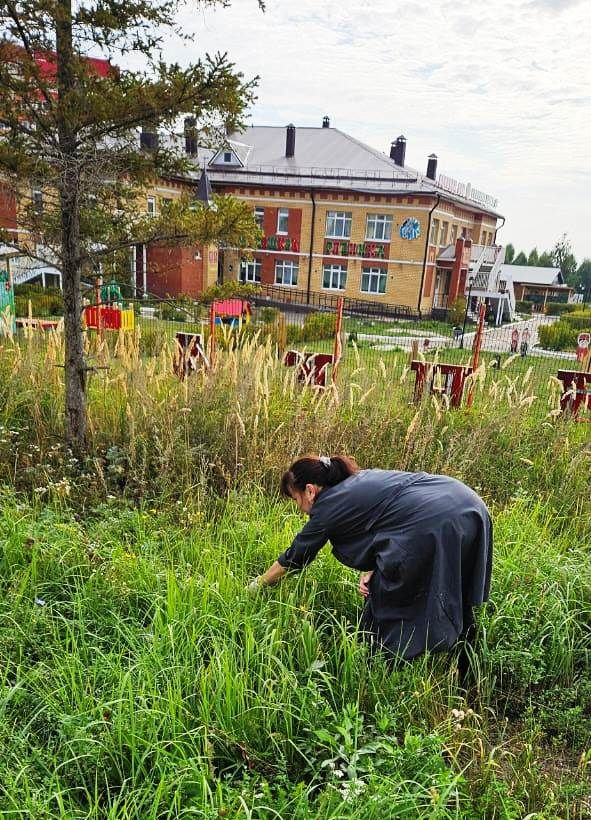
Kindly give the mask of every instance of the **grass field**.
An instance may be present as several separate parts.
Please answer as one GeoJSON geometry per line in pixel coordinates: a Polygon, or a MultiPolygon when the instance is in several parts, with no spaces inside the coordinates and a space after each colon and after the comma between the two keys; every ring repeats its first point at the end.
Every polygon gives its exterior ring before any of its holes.
{"type": "Polygon", "coordinates": [[[101,365],[89,387],[89,455],[79,460],[61,446],[62,341],[52,335],[43,345],[0,343],[0,816],[10,818],[250,818],[258,820],[358,820],[517,818],[583,820],[591,815],[591,502],[588,490],[591,460],[588,426],[536,412],[527,372],[515,373],[513,392],[479,384],[473,409],[455,412],[429,398],[413,406],[410,382],[350,350],[336,389],[320,392],[298,385],[294,372],[281,366],[271,346],[248,342],[233,352],[220,351],[214,369],[180,382],[171,375],[172,347],[150,358],[131,337],[116,348],[90,347],[91,361],[101,365]],[[277,498],[277,479],[291,457],[306,450],[353,453],[362,465],[425,470],[455,475],[477,489],[492,509],[495,528],[495,558],[491,602],[479,613],[480,633],[469,688],[459,685],[454,656],[436,656],[388,669],[380,657],[370,657],[356,629],[361,606],[356,576],[333,560],[327,548],[305,573],[287,578],[280,587],[251,594],[247,582],[275,559],[303,522],[293,506],[277,498]]]}

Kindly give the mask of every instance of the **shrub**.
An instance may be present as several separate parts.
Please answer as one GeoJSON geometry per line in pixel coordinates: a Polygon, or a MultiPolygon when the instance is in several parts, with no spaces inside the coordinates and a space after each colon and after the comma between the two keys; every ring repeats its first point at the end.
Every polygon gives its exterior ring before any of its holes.
{"type": "Polygon", "coordinates": [[[554,302],[546,302],[545,308],[545,312],[550,315],[560,315],[577,311],[579,307],[578,303],[554,302]]]}
{"type": "Polygon", "coordinates": [[[279,314],[279,310],[276,308],[266,306],[268,307],[263,307],[258,310],[258,315],[261,321],[266,324],[270,324],[274,323],[276,319],[279,314]]]}
{"type": "Polygon", "coordinates": [[[561,320],[551,325],[543,325],[538,328],[538,335],[542,347],[552,350],[565,350],[575,348],[579,331],[570,326],[567,322],[561,320]]]}
{"type": "Polygon", "coordinates": [[[31,308],[33,317],[40,318],[44,318],[54,316],[62,316],[64,312],[63,299],[62,292],[56,288],[44,288],[40,285],[34,285],[26,284],[15,287],[15,307],[16,315],[27,317],[29,308],[28,305],[31,301],[31,308]]]}
{"type": "Polygon", "coordinates": [[[515,308],[518,313],[527,314],[531,314],[533,302],[523,301],[517,301],[516,304],[516,308],[515,308]]]}
{"type": "Polygon", "coordinates": [[[321,313],[317,312],[306,315],[304,322],[302,333],[302,339],[305,341],[316,341],[333,338],[335,333],[336,325],[336,314],[332,313],[321,313]]]}
{"type": "Polygon", "coordinates": [[[466,308],[466,298],[462,296],[458,296],[451,304],[447,314],[446,320],[448,324],[455,325],[461,325],[464,319],[466,308]]]}
{"type": "Polygon", "coordinates": [[[585,313],[581,312],[576,312],[565,314],[560,321],[566,323],[572,328],[579,331],[591,331],[591,311],[585,313]]]}
{"type": "Polygon", "coordinates": [[[286,341],[288,345],[298,344],[302,341],[304,341],[302,329],[298,325],[288,324],[286,330],[286,341]]]}

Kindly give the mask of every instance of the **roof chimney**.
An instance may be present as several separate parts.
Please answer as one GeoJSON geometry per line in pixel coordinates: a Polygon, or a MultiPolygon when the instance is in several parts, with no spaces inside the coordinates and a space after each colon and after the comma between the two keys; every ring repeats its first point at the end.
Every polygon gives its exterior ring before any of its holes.
{"type": "Polygon", "coordinates": [[[143,125],[141,134],[140,135],[140,147],[145,150],[150,151],[156,151],[158,147],[158,137],[157,128],[152,125],[143,125]]]}
{"type": "Polygon", "coordinates": [[[184,120],[184,126],[185,148],[186,153],[192,155],[196,154],[198,149],[197,142],[196,121],[196,117],[186,117],[184,120]]]}
{"type": "Polygon", "coordinates": [[[288,124],[286,131],[286,149],[285,156],[289,158],[294,157],[295,153],[295,147],[296,129],[293,124],[288,124]]]}
{"type": "Polygon", "coordinates": [[[428,158],[428,162],[427,167],[426,176],[430,179],[435,181],[436,177],[437,169],[437,164],[438,158],[436,154],[431,154],[428,158]]]}
{"type": "Polygon", "coordinates": [[[322,122],[322,128],[330,128],[330,120],[328,115],[325,115],[322,122]]]}
{"type": "Polygon", "coordinates": [[[400,135],[395,142],[391,143],[390,152],[390,158],[398,165],[404,167],[405,162],[406,138],[402,135],[400,135]]]}

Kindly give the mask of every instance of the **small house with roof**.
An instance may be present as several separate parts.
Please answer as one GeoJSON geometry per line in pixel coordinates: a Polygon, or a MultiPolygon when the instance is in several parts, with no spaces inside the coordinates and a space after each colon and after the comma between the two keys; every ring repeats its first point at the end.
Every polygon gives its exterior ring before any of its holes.
{"type": "Polygon", "coordinates": [[[501,267],[501,275],[505,280],[512,281],[516,300],[530,302],[540,305],[544,305],[548,302],[568,302],[574,293],[574,289],[565,282],[561,269],[554,267],[545,267],[504,264],[501,267]]]}

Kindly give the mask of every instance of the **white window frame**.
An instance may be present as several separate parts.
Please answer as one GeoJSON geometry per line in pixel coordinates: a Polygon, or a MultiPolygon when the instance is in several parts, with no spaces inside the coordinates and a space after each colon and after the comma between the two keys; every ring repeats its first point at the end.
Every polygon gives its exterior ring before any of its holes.
{"type": "Polygon", "coordinates": [[[439,245],[442,246],[447,245],[447,239],[449,231],[449,221],[442,221],[440,226],[439,245]]]}
{"type": "Polygon", "coordinates": [[[243,258],[240,263],[240,268],[239,281],[246,283],[251,283],[255,284],[261,282],[261,260],[256,258],[247,259],[243,258]]]}
{"type": "Polygon", "coordinates": [[[429,241],[431,245],[437,245],[439,235],[440,227],[440,219],[434,218],[431,224],[431,231],[429,241]]]}
{"type": "Polygon", "coordinates": [[[223,156],[223,162],[227,164],[232,163],[233,156],[231,151],[224,151],[223,156]]]}
{"type": "Polygon", "coordinates": [[[450,243],[455,243],[457,239],[458,235],[458,225],[456,224],[452,224],[450,230],[450,243]]]}
{"type": "Polygon", "coordinates": [[[147,196],[147,211],[148,215],[152,216],[156,216],[156,198],[153,196],[147,196]]]}
{"type": "Polygon", "coordinates": [[[322,288],[328,290],[342,291],[346,289],[347,275],[347,266],[340,264],[325,264],[323,267],[323,275],[322,288]],[[326,282],[327,274],[329,283],[327,286],[326,282]]]}
{"type": "Polygon", "coordinates": [[[351,239],[352,217],[352,212],[340,211],[327,211],[326,215],[325,232],[325,237],[333,239],[351,239]],[[328,231],[330,227],[333,232],[328,231]]]}
{"type": "Polygon", "coordinates": [[[299,268],[298,263],[292,260],[287,260],[283,259],[275,261],[274,278],[275,285],[287,287],[297,287],[299,268]],[[279,273],[281,277],[281,281],[279,281],[278,277],[279,273]],[[289,278],[289,282],[285,280],[289,278]]]}
{"type": "Polygon", "coordinates": [[[263,229],[265,210],[263,207],[255,207],[254,212],[254,218],[257,225],[262,231],[263,229]]]}
{"type": "Polygon", "coordinates": [[[363,266],[361,274],[360,292],[373,295],[383,295],[386,293],[387,283],[387,269],[382,267],[375,267],[363,266]],[[367,277],[368,288],[364,289],[364,278],[367,277]],[[383,290],[380,289],[380,284],[383,283],[383,290]]]}
{"type": "Polygon", "coordinates": [[[277,227],[276,231],[277,235],[287,235],[288,231],[289,209],[285,208],[279,208],[277,214],[277,227]],[[284,225],[284,229],[282,229],[282,225],[284,225]]]}
{"type": "Polygon", "coordinates": [[[365,239],[370,241],[387,242],[391,241],[392,225],[392,216],[387,214],[367,214],[366,231],[365,239]]]}

